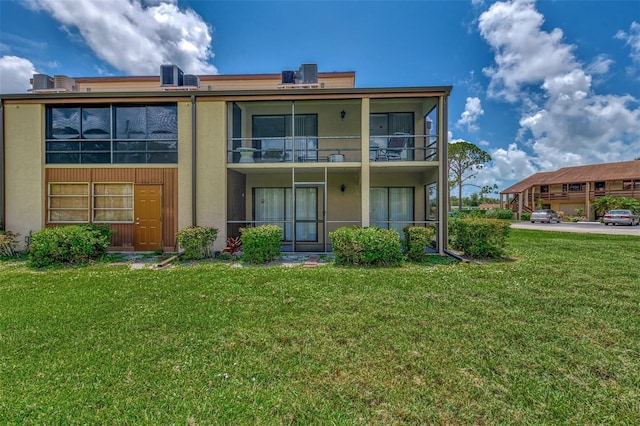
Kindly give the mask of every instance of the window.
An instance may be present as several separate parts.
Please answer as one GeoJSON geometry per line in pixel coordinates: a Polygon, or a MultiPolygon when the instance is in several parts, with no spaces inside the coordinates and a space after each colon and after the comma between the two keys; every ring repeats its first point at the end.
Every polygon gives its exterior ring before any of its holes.
{"type": "Polygon", "coordinates": [[[93,190],[93,222],[98,223],[132,223],[134,214],[133,207],[133,183],[94,183],[93,190]]]}
{"type": "Polygon", "coordinates": [[[623,181],[623,190],[629,191],[633,189],[640,189],[640,181],[623,181]]]}
{"type": "Polygon", "coordinates": [[[317,142],[318,130],[316,114],[302,114],[294,116],[295,152],[292,148],[291,138],[292,132],[292,115],[256,115],[252,117],[252,126],[253,148],[259,150],[258,158],[267,161],[292,161],[294,153],[296,161],[317,161],[317,142]]]}
{"type": "MultiPolygon", "coordinates": [[[[370,135],[373,145],[380,147],[389,147],[394,135],[414,135],[414,114],[411,112],[399,112],[397,113],[374,113],[370,115],[370,135]]],[[[413,160],[413,153],[414,141],[413,137],[406,138],[404,147],[409,149],[401,159],[406,160],[413,160]]]]}
{"type": "Polygon", "coordinates": [[[46,164],[116,164],[177,163],[177,106],[173,104],[159,105],[118,105],[47,107],[46,118],[46,164]]]}
{"type": "Polygon", "coordinates": [[[571,184],[563,184],[562,187],[562,192],[584,192],[586,185],[585,183],[573,183],[571,184]]]}
{"type": "Polygon", "coordinates": [[[53,223],[89,223],[89,187],[88,183],[49,183],[49,201],[48,199],[49,214],[48,222],[53,223]]]}
{"type": "MultiPolygon", "coordinates": [[[[254,215],[256,225],[273,224],[283,228],[282,241],[293,241],[293,200],[291,188],[254,188],[253,193],[254,215]]],[[[299,242],[314,242],[318,240],[317,214],[317,188],[302,188],[296,188],[296,229],[295,239],[299,242]]]]}
{"type": "Polygon", "coordinates": [[[597,191],[602,192],[600,191],[605,191],[605,182],[601,181],[602,182],[595,182],[594,185],[594,190],[597,191]]]}
{"type": "Polygon", "coordinates": [[[541,185],[540,188],[540,192],[543,193],[548,193],[549,191],[549,186],[547,185],[541,185]]]}
{"type": "Polygon", "coordinates": [[[371,188],[370,193],[370,215],[371,225],[386,229],[395,229],[402,236],[404,227],[413,223],[414,219],[414,188],[410,187],[401,187],[399,188],[371,188]]]}

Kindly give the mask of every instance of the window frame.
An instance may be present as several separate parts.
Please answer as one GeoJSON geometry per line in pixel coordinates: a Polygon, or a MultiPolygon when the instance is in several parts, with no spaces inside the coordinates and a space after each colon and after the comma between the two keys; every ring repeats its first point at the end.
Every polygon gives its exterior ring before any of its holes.
{"type": "Polygon", "coordinates": [[[91,223],[106,224],[132,224],[135,222],[134,218],[135,214],[134,205],[135,201],[134,197],[135,189],[135,183],[131,182],[92,182],[92,191],[91,196],[92,200],[91,219],[91,223]],[[119,196],[130,200],[130,207],[115,208],[113,207],[105,208],[107,207],[96,207],[96,199],[111,197],[112,198],[119,196]],[[118,194],[114,195],[102,194],[96,194],[96,187],[99,185],[117,185],[130,186],[131,189],[130,194],[118,194]],[[100,212],[113,211],[131,211],[131,220],[96,220],[96,212],[100,212]]]}
{"type": "Polygon", "coordinates": [[[56,224],[76,224],[91,223],[91,207],[90,200],[91,196],[89,190],[90,190],[88,182],[49,182],[48,186],[47,203],[47,223],[56,224]],[[58,211],[86,211],[86,220],[52,220],[52,216],[51,213],[58,211]],[[56,199],[73,198],[83,198],[86,197],[86,208],[70,207],[52,207],[52,200],[56,199]],[[83,194],[76,193],[72,194],[52,194],[52,189],[54,185],[65,185],[84,186],[87,191],[83,194]]]}
{"type": "MultiPolygon", "coordinates": [[[[80,164],[84,165],[99,164],[123,165],[128,164],[157,164],[162,165],[169,164],[173,165],[178,164],[178,142],[179,138],[178,121],[178,103],[166,102],[159,103],[130,103],[86,104],[52,104],[46,105],[45,114],[45,164],[80,164]],[[144,115],[144,131],[139,138],[119,137],[118,130],[118,122],[119,108],[137,108],[145,108],[144,115]],[[175,122],[175,133],[150,132],[149,125],[149,109],[154,108],[170,108],[172,118],[175,122]],[[108,134],[88,134],[83,130],[87,122],[84,111],[103,109],[108,115],[108,134]],[[77,134],[70,133],[68,137],[64,137],[64,133],[60,132],[61,137],[56,137],[54,115],[55,109],[64,110],[78,109],[72,120],[68,117],[69,127],[77,128],[77,134]],[[135,149],[119,147],[134,144],[139,144],[142,148],[135,149]]],[[[65,120],[64,115],[60,120],[65,120]]]]}

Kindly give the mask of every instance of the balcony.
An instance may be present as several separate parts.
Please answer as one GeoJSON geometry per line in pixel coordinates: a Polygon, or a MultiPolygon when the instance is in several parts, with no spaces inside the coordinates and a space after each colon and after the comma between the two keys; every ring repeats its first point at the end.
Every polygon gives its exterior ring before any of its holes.
{"type": "MultiPolygon", "coordinates": [[[[237,147],[227,149],[227,160],[228,164],[283,163],[361,163],[363,159],[361,136],[321,136],[317,137],[302,137],[234,138],[229,138],[227,147],[237,147]]],[[[436,135],[414,135],[402,133],[391,135],[371,136],[369,144],[369,151],[364,153],[370,162],[438,162],[438,143],[436,135]]]]}

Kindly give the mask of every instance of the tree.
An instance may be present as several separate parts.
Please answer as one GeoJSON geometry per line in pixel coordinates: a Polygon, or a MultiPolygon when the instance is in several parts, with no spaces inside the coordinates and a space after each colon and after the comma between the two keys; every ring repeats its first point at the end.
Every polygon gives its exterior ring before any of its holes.
{"type": "Polygon", "coordinates": [[[604,215],[607,211],[615,209],[628,209],[636,212],[640,211],[640,202],[634,198],[618,197],[606,196],[595,199],[592,203],[592,206],[596,215],[604,215]]]}
{"type": "Polygon", "coordinates": [[[448,147],[449,184],[451,188],[458,186],[458,201],[459,209],[462,209],[462,187],[465,182],[475,177],[484,164],[491,161],[491,156],[486,152],[472,143],[464,141],[450,143],[448,147]]]}

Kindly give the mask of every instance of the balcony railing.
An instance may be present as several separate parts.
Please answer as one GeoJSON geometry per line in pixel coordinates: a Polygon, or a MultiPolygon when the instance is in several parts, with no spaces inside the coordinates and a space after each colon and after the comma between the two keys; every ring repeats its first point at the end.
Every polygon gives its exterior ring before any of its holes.
{"type": "MultiPolygon", "coordinates": [[[[266,163],[297,163],[320,162],[362,162],[361,136],[333,136],[307,137],[297,136],[295,137],[241,138],[232,138],[228,140],[227,162],[231,164],[266,163]]],[[[370,140],[368,157],[371,162],[384,161],[438,161],[438,143],[436,135],[420,135],[394,134],[396,135],[372,136],[370,140]]]]}

